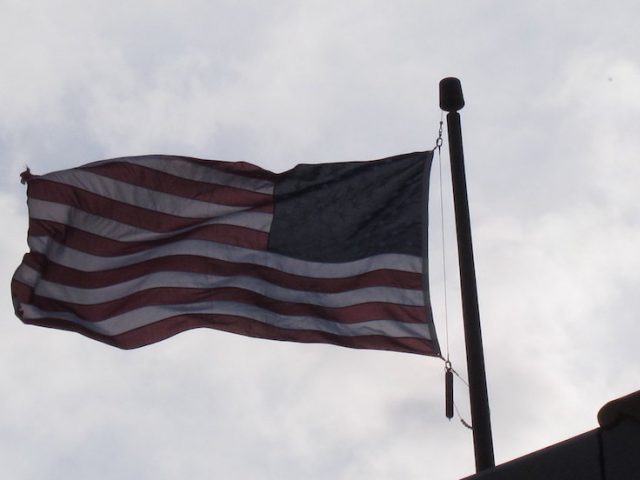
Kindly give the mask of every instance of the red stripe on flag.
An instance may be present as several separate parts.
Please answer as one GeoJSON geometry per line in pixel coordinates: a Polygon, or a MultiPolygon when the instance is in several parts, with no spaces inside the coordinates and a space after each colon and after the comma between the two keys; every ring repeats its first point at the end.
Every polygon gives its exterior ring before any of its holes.
{"type": "Polygon", "coordinates": [[[78,332],[90,338],[124,349],[133,349],[163,340],[190,329],[201,328],[209,328],[257,338],[306,343],[327,343],[351,348],[395,351],[428,355],[437,355],[430,340],[414,338],[395,338],[384,336],[369,336],[347,337],[318,331],[304,330],[290,330],[272,326],[250,319],[238,316],[222,315],[179,315],[112,337],[98,334],[81,326],[63,320],[53,319],[25,320],[24,323],[78,332]]]}
{"type": "MultiPolygon", "coordinates": [[[[11,286],[12,298],[18,299],[21,303],[30,304],[33,296],[33,288],[14,279],[12,279],[11,286]]],[[[25,259],[29,254],[25,255],[25,259]]]]}
{"type": "MultiPolygon", "coordinates": [[[[169,161],[174,159],[191,163],[214,170],[233,174],[246,177],[274,182],[278,175],[253,164],[241,161],[226,161],[202,159],[191,157],[167,155],[153,155],[137,157],[135,156],[123,158],[134,161],[138,158],[147,158],[152,157],[160,161],[169,161]]],[[[109,161],[117,161],[121,158],[114,158],[109,161]]]]}
{"type": "Polygon", "coordinates": [[[344,292],[367,287],[390,287],[414,290],[422,290],[422,274],[383,269],[343,278],[315,278],[286,273],[272,268],[254,264],[238,263],[215,259],[186,255],[160,257],[124,267],[104,271],[86,272],[63,266],[47,260],[42,254],[32,253],[25,258],[26,263],[41,273],[44,279],[61,284],[86,288],[100,288],[140,277],[154,272],[167,271],[188,272],[224,276],[247,276],[260,279],[275,285],[302,291],[332,293],[344,292]]]}
{"type": "Polygon", "coordinates": [[[233,225],[218,224],[197,226],[187,231],[151,241],[129,242],[123,242],[103,237],[62,224],[44,220],[30,219],[29,236],[47,236],[71,248],[87,253],[100,256],[116,256],[130,254],[183,240],[202,240],[222,243],[257,250],[266,250],[268,242],[268,233],[233,225]]]}
{"type": "MultiPolygon", "coordinates": [[[[162,233],[174,231],[196,226],[202,223],[207,219],[177,216],[155,211],[104,197],[75,187],[42,179],[29,182],[29,197],[37,199],[57,203],[80,209],[89,213],[147,230],[162,233]]],[[[256,210],[247,209],[247,212],[256,210]]]]}
{"type": "Polygon", "coordinates": [[[93,305],[83,305],[56,300],[36,295],[31,297],[31,304],[45,311],[70,312],[89,322],[99,322],[120,314],[124,314],[149,305],[170,305],[220,301],[243,303],[283,315],[313,317],[343,323],[353,323],[374,320],[384,320],[399,318],[408,323],[418,323],[426,321],[424,307],[399,305],[381,302],[373,302],[337,308],[329,308],[311,304],[297,303],[275,300],[255,292],[239,288],[225,287],[212,289],[180,288],[154,288],[135,292],[130,295],[111,301],[93,305]]]}
{"type": "Polygon", "coordinates": [[[102,176],[152,190],[195,200],[232,206],[252,207],[256,211],[272,213],[273,209],[272,196],[264,193],[254,192],[232,187],[191,180],[142,166],[124,162],[112,162],[93,166],[80,167],[79,170],[87,170],[102,176]]]}

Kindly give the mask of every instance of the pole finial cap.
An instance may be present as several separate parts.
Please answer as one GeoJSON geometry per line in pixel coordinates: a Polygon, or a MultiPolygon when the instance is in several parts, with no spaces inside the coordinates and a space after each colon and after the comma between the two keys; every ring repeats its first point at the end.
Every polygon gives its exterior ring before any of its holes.
{"type": "Polygon", "coordinates": [[[445,111],[450,112],[454,112],[463,108],[465,104],[462,92],[461,84],[459,79],[454,77],[448,77],[441,80],[439,84],[440,102],[440,108],[445,111]]]}

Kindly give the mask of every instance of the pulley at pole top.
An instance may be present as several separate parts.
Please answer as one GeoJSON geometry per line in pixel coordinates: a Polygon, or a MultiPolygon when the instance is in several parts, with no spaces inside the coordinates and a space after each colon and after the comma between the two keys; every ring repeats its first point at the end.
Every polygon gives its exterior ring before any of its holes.
{"type": "Polygon", "coordinates": [[[440,81],[439,87],[440,99],[440,108],[447,112],[455,112],[461,110],[465,104],[460,80],[454,77],[447,77],[440,81]]]}

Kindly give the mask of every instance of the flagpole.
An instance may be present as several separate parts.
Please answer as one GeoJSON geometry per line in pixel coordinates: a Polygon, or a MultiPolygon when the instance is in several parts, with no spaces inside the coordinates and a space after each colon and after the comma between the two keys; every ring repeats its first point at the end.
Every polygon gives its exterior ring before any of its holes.
{"type": "Polygon", "coordinates": [[[476,471],[480,472],[495,466],[483,348],[479,313],[477,287],[474,263],[469,211],[459,110],[465,106],[460,81],[456,78],[449,77],[440,81],[440,108],[447,112],[447,124],[455,213],[461,288],[463,318],[465,337],[471,413],[475,457],[476,471]]]}

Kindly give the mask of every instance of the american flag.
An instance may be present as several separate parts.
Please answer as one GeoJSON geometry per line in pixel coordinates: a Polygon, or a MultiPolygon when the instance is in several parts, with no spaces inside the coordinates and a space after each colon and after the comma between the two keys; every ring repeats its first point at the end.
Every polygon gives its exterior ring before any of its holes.
{"type": "Polygon", "coordinates": [[[28,252],[12,278],[12,293],[16,314],[24,323],[69,330],[121,348],[138,348],[192,328],[207,327],[248,336],[280,340],[439,355],[428,295],[426,243],[428,177],[433,152],[419,152],[373,161],[299,165],[279,175],[248,163],[218,161],[163,155],[115,158],[40,176],[26,175],[29,216],[28,252]]]}

